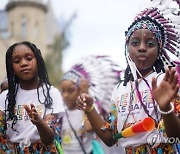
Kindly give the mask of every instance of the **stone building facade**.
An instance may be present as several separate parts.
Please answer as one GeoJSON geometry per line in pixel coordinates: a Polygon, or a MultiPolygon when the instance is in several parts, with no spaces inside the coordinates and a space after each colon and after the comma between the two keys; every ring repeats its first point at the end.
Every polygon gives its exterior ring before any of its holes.
{"type": "Polygon", "coordinates": [[[53,42],[56,35],[60,33],[58,26],[58,24],[54,15],[51,5],[50,0],[46,3],[43,2],[45,1],[39,0],[9,0],[4,10],[0,10],[0,65],[0,82],[1,82],[5,79],[6,75],[5,66],[5,53],[9,46],[17,42],[26,41],[30,41],[36,44],[37,46],[41,51],[43,56],[45,57],[47,52],[51,52],[51,46],[53,42]]]}

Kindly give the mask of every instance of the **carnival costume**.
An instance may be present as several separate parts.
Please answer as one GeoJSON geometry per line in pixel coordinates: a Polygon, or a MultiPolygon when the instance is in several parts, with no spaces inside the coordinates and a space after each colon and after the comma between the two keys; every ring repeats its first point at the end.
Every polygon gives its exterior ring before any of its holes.
{"type": "MultiPolygon", "coordinates": [[[[79,62],[72,66],[70,70],[65,73],[61,81],[68,80],[72,81],[74,83],[79,87],[82,81],[82,80],[86,80],[88,84],[88,94],[92,96],[95,100],[95,105],[100,115],[104,115],[110,111],[111,103],[110,98],[111,100],[111,94],[113,89],[115,85],[121,81],[123,70],[121,67],[108,56],[97,56],[94,55],[82,58],[79,62]]],[[[84,123],[87,118],[85,112],[77,109],[71,110],[67,108],[64,116],[62,120],[62,146],[64,150],[64,153],[71,154],[75,153],[82,154],[90,153],[95,150],[97,154],[101,154],[101,146],[97,146],[96,149],[94,148],[97,144],[100,145],[98,141],[93,139],[97,139],[93,131],[87,132],[84,129],[84,123]]]]}
{"type": "Polygon", "coordinates": [[[72,66],[70,70],[66,72],[62,80],[71,80],[75,82],[75,83],[79,85],[80,83],[80,78],[87,80],[89,85],[88,91],[89,95],[93,97],[95,99],[95,103],[100,112],[102,110],[106,110],[104,111],[109,112],[111,105],[110,101],[111,99],[111,94],[114,87],[117,83],[122,81],[123,72],[124,72],[123,68],[117,63],[113,61],[111,57],[102,55],[96,56],[97,55],[92,55],[87,57],[83,57],[79,62],[72,66]]]}
{"type": "MultiPolygon", "coordinates": [[[[123,85],[123,83],[119,84],[114,88],[112,97],[112,101],[114,104],[112,107],[112,111],[109,116],[109,119],[106,123],[102,128],[102,130],[110,129],[114,131],[114,135],[133,125],[138,122],[143,120],[142,117],[151,117],[155,122],[156,129],[150,132],[145,132],[139,133],[129,137],[120,139],[119,141],[123,146],[126,150],[126,153],[131,154],[141,153],[146,154],[176,153],[180,152],[179,145],[175,144],[169,144],[165,142],[166,135],[165,130],[160,112],[158,112],[157,108],[157,104],[152,96],[152,91],[150,86],[152,81],[153,77],[157,78],[157,84],[163,79],[163,75],[161,71],[155,69],[144,77],[143,77],[136,67],[135,63],[132,60],[127,50],[127,45],[130,37],[134,31],[141,29],[147,29],[152,32],[157,40],[159,45],[159,49],[158,58],[162,61],[164,66],[177,67],[177,71],[179,70],[180,46],[180,5],[180,1],[164,0],[153,0],[149,3],[148,8],[146,8],[137,15],[134,21],[130,26],[125,34],[126,36],[126,47],[125,52],[126,58],[130,72],[125,72],[126,76],[132,75],[134,80],[126,79],[126,85],[123,85]],[[177,57],[176,61],[171,60],[170,53],[177,57]],[[153,137],[157,139],[155,142],[151,142],[153,137]],[[138,80],[138,75],[140,77],[138,80]]],[[[176,112],[178,116],[180,112],[180,106],[179,97],[173,100],[173,104],[176,112]]],[[[117,140],[113,141],[117,143],[117,140]]]]}
{"type": "MultiPolygon", "coordinates": [[[[49,145],[45,145],[40,141],[40,137],[36,126],[30,121],[30,118],[24,108],[24,105],[29,105],[31,102],[34,105],[39,116],[42,118],[48,114],[55,114],[57,115],[57,119],[61,119],[64,112],[63,101],[59,92],[58,89],[52,86],[50,88],[50,94],[53,102],[51,108],[46,108],[43,103],[42,105],[39,101],[44,99],[43,94],[43,92],[45,92],[41,86],[38,90],[40,96],[38,100],[37,89],[30,90],[26,90],[22,89],[19,85],[17,92],[16,99],[15,113],[17,118],[17,122],[12,126],[12,120],[7,120],[7,117],[3,116],[0,117],[0,154],[45,154],[43,153],[50,154],[62,154],[62,150],[60,144],[60,139],[59,134],[60,132],[58,124],[58,121],[50,120],[48,120],[48,126],[52,128],[54,131],[56,138],[53,143],[49,145]],[[4,121],[6,121],[6,126],[4,122],[4,121]]],[[[8,91],[8,90],[1,92],[0,99],[1,104],[0,106],[0,110],[2,111],[6,110],[6,98],[8,91]]]]}

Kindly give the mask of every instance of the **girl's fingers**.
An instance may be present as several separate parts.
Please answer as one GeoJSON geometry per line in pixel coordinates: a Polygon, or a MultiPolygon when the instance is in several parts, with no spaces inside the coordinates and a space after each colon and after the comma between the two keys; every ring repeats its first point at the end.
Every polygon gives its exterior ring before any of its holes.
{"type": "Polygon", "coordinates": [[[82,109],[83,103],[83,102],[80,97],[79,95],[76,101],[76,105],[78,109],[82,109]]]}
{"type": "Polygon", "coordinates": [[[85,103],[86,99],[86,94],[81,94],[83,95],[78,96],[76,103],[76,107],[81,110],[85,110],[87,106],[86,101],[85,103]]]}
{"type": "Polygon", "coordinates": [[[167,67],[165,70],[165,74],[163,80],[168,81],[169,75],[169,69],[167,67]]]}
{"type": "Polygon", "coordinates": [[[174,90],[177,85],[178,83],[178,76],[179,75],[175,74],[171,85],[172,85],[172,87],[174,90]]]}
{"type": "Polygon", "coordinates": [[[156,89],[157,87],[157,82],[155,77],[153,77],[152,80],[152,90],[156,89]]]}
{"type": "Polygon", "coordinates": [[[76,108],[80,110],[83,110],[83,106],[76,105],[76,108]]]}
{"type": "Polygon", "coordinates": [[[36,119],[36,114],[37,113],[33,112],[31,114],[31,121],[36,119]]]}
{"type": "Polygon", "coordinates": [[[29,105],[24,105],[24,107],[26,111],[30,111],[29,107],[27,106],[29,105]]]}
{"type": "Polygon", "coordinates": [[[87,94],[84,93],[79,96],[81,100],[85,102],[86,100],[87,94]]]}
{"type": "Polygon", "coordinates": [[[179,90],[180,87],[179,84],[176,84],[175,90],[176,92],[176,97],[179,90]]]}
{"type": "Polygon", "coordinates": [[[34,105],[32,104],[30,104],[30,108],[28,105],[24,105],[24,107],[28,115],[31,119],[34,119],[36,115],[34,115],[38,113],[37,112],[34,105]]]}
{"type": "Polygon", "coordinates": [[[34,110],[35,108],[36,107],[32,104],[30,104],[31,108],[31,110],[34,110]]]}
{"type": "Polygon", "coordinates": [[[175,69],[171,68],[173,69],[169,70],[169,73],[168,82],[171,83],[173,82],[175,73],[176,72],[175,69]]]}
{"type": "Polygon", "coordinates": [[[29,114],[31,111],[31,110],[28,105],[24,105],[24,107],[27,113],[29,114]]]}
{"type": "Polygon", "coordinates": [[[82,106],[83,110],[85,110],[87,106],[87,101],[89,101],[88,98],[89,100],[89,96],[85,93],[81,95],[80,96],[82,102],[82,106]]]}

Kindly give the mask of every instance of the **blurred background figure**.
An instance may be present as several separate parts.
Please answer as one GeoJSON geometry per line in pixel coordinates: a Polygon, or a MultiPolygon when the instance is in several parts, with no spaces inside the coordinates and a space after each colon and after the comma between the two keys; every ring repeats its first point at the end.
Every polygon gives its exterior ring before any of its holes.
{"type": "MultiPolygon", "coordinates": [[[[62,147],[65,153],[69,154],[74,153],[82,154],[91,153],[96,154],[96,153],[100,154],[109,153],[115,154],[116,148],[115,146],[111,149],[101,143],[100,139],[96,135],[93,131],[85,112],[80,110],[76,109],[76,100],[80,94],[85,93],[89,94],[95,98],[95,106],[99,112],[100,115],[105,118],[109,111],[111,106],[110,101],[111,97],[111,93],[115,85],[120,82],[123,74],[123,69],[119,65],[112,61],[109,56],[90,56],[82,58],[79,62],[72,66],[70,70],[66,72],[61,80],[60,85],[60,89],[64,102],[66,110],[66,113],[63,118],[62,123],[62,147]]],[[[93,109],[90,107],[89,112],[93,109]]],[[[120,149],[120,147],[117,148],[120,149]]]]}
{"type": "Polygon", "coordinates": [[[8,82],[9,81],[5,80],[1,83],[0,88],[0,93],[4,92],[3,91],[8,89],[8,82]]]}

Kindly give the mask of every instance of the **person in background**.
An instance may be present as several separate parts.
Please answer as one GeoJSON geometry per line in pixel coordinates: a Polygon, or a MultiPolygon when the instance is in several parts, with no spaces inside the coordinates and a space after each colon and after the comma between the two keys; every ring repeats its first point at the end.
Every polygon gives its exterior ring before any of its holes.
{"type": "Polygon", "coordinates": [[[109,107],[110,105],[110,94],[114,85],[118,83],[120,79],[121,68],[107,56],[90,56],[81,59],[78,63],[72,66],[70,70],[65,73],[60,82],[60,91],[62,95],[66,109],[66,113],[63,118],[62,121],[61,135],[62,139],[62,146],[65,154],[85,154],[96,153],[100,154],[104,153],[104,149],[100,143],[98,139],[94,133],[92,127],[87,118],[86,115],[89,112],[91,112],[92,108],[85,112],[77,109],[76,106],[76,101],[79,95],[83,93],[86,93],[96,97],[96,107],[98,110],[99,114],[103,115],[109,107]],[[105,85],[108,80],[112,82],[107,85],[105,85]],[[101,92],[101,95],[98,94],[98,91],[101,92]]]}
{"type": "Polygon", "coordinates": [[[178,153],[180,152],[176,144],[166,143],[165,138],[173,136],[176,137],[179,133],[179,120],[177,116],[180,112],[176,107],[179,99],[179,92],[178,76],[175,72],[175,64],[168,56],[167,52],[170,52],[179,58],[179,46],[180,36],[179,38],[180,30],[178,25],[179,19],[179,3],[170,0],[164,1],[156,0],[150,2],[151,6],[142,11],[135,19],[126,32],[126,37],[125,54],[128,66],[125,71],[125,77],[123,82],[118,84],[115,87],[112,94],[112,111],[109,115],[109,120],[105,121],[99,116],[96,110],[93,106],[93,97],[85,93],[79,96],[77,102],[77,107],[85,112],[90,110],[92,111],[87,113],[87,117],[98,136],[103,140],[106,145],[111,146],[118,142],[125,148],[126,153],[130,154],[133,153],[178,153]],[[147,125],[148,123],[147,129],[144,129],[143,124],[148,119],[147,125]],[[174,3],[177,7],[172,9],[171,6],[168,2],[174,3]],[[173,131],[169,130],[173,127],[173,131]],[[167,65],[170,68],[166,68],[167,65]]]}
{"type": "Polygon", "coordinates": [[[8,82],[9,81],[5,80],[1,83],[0,88],[0,93],[4,92],[3,91],[8,89],[8,82]]]}
{"type": "Polygon", "coordinates": [[[66,72],[62,79],[60,83],[60,91],[62,95],[66,110],[65,111],[66,113],[62,119],[61,135],[62,139],[62,146],[64,153],[65,154],[75,154],[73,153],[82,154],[90,154],[92,151],[92,146],[91,142],[93,138],[92,128],[87,118],[86,119],[86,115],[83,111],[76,109],[76,101],[77,97],[81,94],[82,91],[86,92],[85,87],[88,89],[87,83],[82,83],[87,81],[82,81],[82,78],[72,71],[67,71],[69,72],[66,72]]]}
{"type": "Polygon", "coordinates": [[[47,72],[43,58],[39,49],[33,43],[24,41],[25,42],[15,43],[9,47],[6,53],[6,69],[7,73],[8,89],[0,94],[0,100],[0,153],[13,153],[17,154],[32,153],[59,153],[58,149],[54,143],[56,124],[59,118],[61,118],[64,112],[63,101],[60,93],[58,89],[52,86],[49,81],[47,72]]]}

